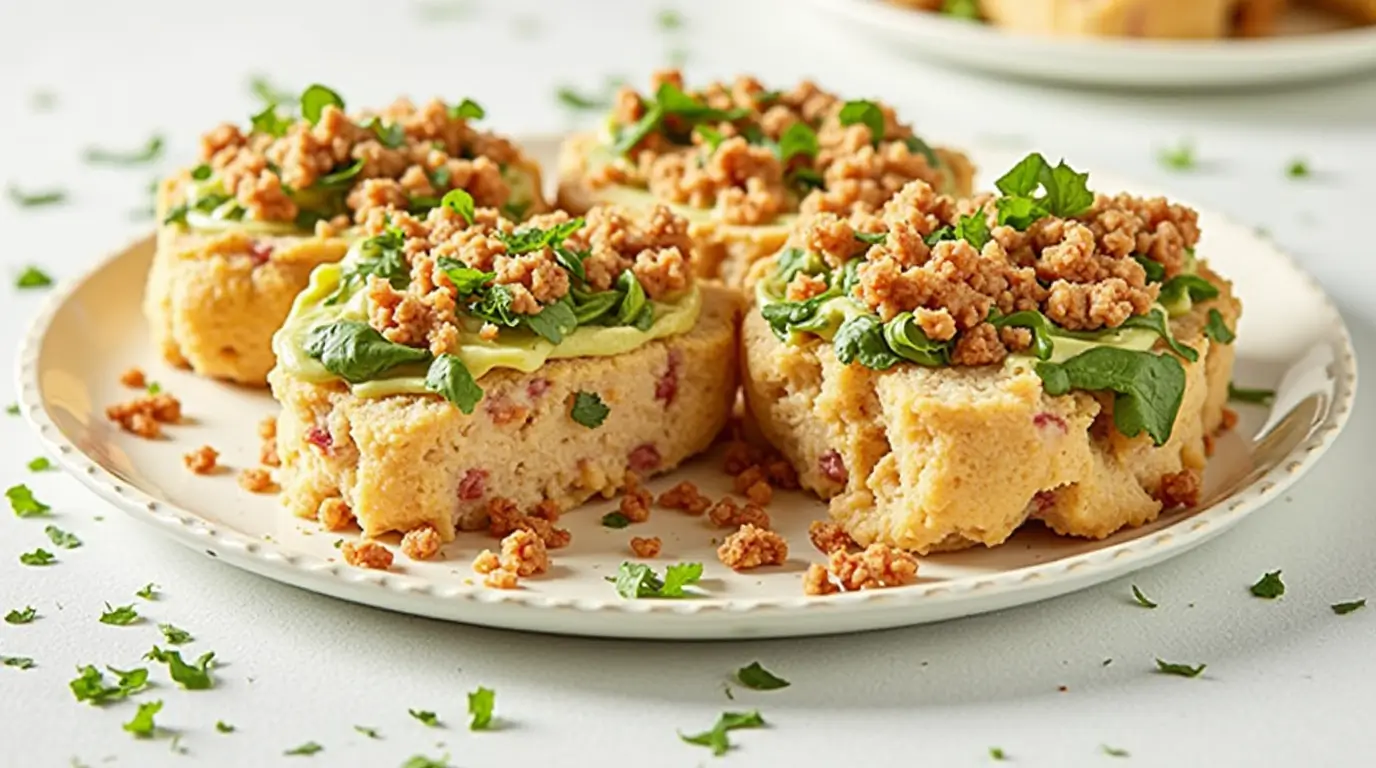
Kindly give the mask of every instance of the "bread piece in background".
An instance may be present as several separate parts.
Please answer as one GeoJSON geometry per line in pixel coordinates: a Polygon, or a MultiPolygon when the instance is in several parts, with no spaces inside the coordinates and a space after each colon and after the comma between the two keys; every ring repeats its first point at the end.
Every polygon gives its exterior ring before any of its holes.
{"type": "MultiPolygon", "coordinates": [[[[991,23],[1019,31],[1052,35],[1162,38],[1221,38],[1235,35],[1258,36],[1272,34],[1286,0],[981,0],[982,13],[991,23]]],[[[1354,2],[1358,0],[1330,0],[1334,2],[1354,2]]]]}
{"type": "Polygon", "coordinates": [[[1376,24],[1376,0],[1302,0],[1302,2],[1309,5],[1327,9],[1341,14],[1358,23],[1365,24],[1376,24]]]}

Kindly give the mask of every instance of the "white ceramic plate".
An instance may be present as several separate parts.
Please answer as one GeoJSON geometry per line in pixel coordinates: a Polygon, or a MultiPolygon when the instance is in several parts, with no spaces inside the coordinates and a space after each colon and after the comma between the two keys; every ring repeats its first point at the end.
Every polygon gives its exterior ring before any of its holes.
{"type": "Polygon", "coordinates": [[[916,56],[1018,78],[1115,87],[1185,88],[1238,86],[1321,79],[1376,67],[1376,27],[1341,29],[1323,16],[1291,11],[1281,26],[1282,35],[1257,39],[1201,40],[1151,40],[1124,38],[1075,38],[1040,36],[1011,32],[996,27],[890,5],[884,0],[811,0],[814,7],[846,25],[867,41],[878,41],[906,55],[916,56]]]}
{"type": "MultiPolygon", "coordinates": [[[[1273,407],[1243,407],[1240,428],[1222,438],[1207,471],[1204,506],[1098,542],[1061,538],[1031,525],[1003,546],[922,558],[918,585],[816,598],[804,597],[800,583],[807,563],[821,559],[807,541],[807,524],[826,517],[825,504],[800,494],[779,493],[769,512],[793,548],[786,565],[738,575],[716,561],[714,531],[704,519],[657,509],[648,523],[623,530],[604,529],[597,521],[614,503],[593,503],[563,516],[574,543],[556,553],[553,571],[515,591],[485,589],[468,568],[475,553],[496,543],[483,534],[462,534],[437,562],[413,562],[399,555],[391,573],[345,566],[334,546],[339,537],[280,511],[274,498],[240,490],[231,471],[205,478],[185,470],[180,456],[203,443],[221,450],[223,463],[235,469],[257,464],[256,422],[277,409],[269,394],[197,378],[163,363],[150,344],[138,301],[154,244],[150,237],[117,252],[84,277],[55,289],[21,343],[17,374],[23,412],[65,468],[107,501],[212,558],[309,590],[389,609],[455,621],[554,633],[643,638],[736,638],[837,633],[930,622],[1011,607],[1082,589],[1187,551],[1229,528],[1296,480],[1320,457],[1347,420],[1356,384],[1356,363],[1342,319],[1317,284],[1290,260],[1248,229],[1204,212],[1201,251],[1222,273],[1233,278],[1247,309],[1239,329],[1239,382],[1278,390],[1273,407]],[[705,564],[704,597],[682,601],[621,600],[605,580],[626,559],[631,535],[662,536],[665,548],[656,565],[692,560],[705,564]],[[104,407],[134,394],[118,383],[119,374],[136,364],[182,400],[189,423],[168,428],[169,440],[147,441],[121,433],[103,418],[104,407]]],[[[651,484],[657,492],[682,479],[693,480],[709,494],[723,496],[730,488],[717,457],[707,456],[651,484]]],[[[556,143],[548,139],[525,144],[546,163],[556,143]]],[[[975,153],[984,168],[1006,168],[1005,158],[975,153]]],[[[1098,189],[1136,188],[1095,175],[1098,189]]]]}

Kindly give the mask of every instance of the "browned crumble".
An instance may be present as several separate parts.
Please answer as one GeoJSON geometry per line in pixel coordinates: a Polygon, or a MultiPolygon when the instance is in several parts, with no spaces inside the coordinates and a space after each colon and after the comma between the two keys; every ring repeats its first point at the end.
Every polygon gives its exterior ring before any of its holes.
{"type": "Polygon", "coordinates": [[[281,467],[281,462],[277,447],[277,442],[275,437],[265,439],[260,443],[259,460],[260,464],[271,467],[281,467]]]}
{"type": "MultiPolygon", "coordinates": [[[[674,144],[662,130],[649,134],[625,157],[620,157],[594,171],[589,180],[594,186],[627,185],[647,189],[659,198],[699,208],[714,208],[727,224],[762,225],[789,211],[873,211],[905,183],[919,178],[935,185],[942,183],[942,171],[931,166],[924,152],[909,147],[905,140],[914,137],[910,127],[898,121],[891,107],[879,103],[886,122],[882,137],[873,137],[868,127],[858,124],[842,126],[839,115],[845,101],[806,80],[786,91],[770,92],[755,78],[742,75],[730,83],[714,82],[688,93],[713,108],[745,110],[744,118],[711,126],[724,138],[714,147],[695,131],[687,144],[674,144]],[[806,123],[817,133],[817,156],[795,155],[785,165],[770,147],[746,140],[741,127],[749,124],[764,138],[776,143],[793,124],[806,123]],[[787,172],[807,171],[821,179],[824,187],[811,192],[787,182],[787,172]]],[[[612,130],[637,122],[647,111],[647,101],[627,86],[616,95],[611,118],[612,130]]],[[[671,70],[653,74],[651,91],[666,82],[683,89],[681,73],[671,70]]],[[[673,129],[675,118],[665,119],[665,127],[673,129]]]]}
{"type": "Polygon", "coordinates": [[[1202,476],[1199,470],[1186,468],[1178,472],[1165,475],[1161,479],[1161,483],[1155,495],[1158,501],[1162,503],[1164,508],[1169,509],[1180,507],[1192,507],[1198,504],[1202,487],[1202,476]]]}
{"type": "Polygon", "coordinates": [[[108,419],[119,424],[123,430],[148,439],[154,439],[161,435],[161,423],[178,423],[181,418],[181,402],[167,392],[154,395],[144,395],[126,402],[108,406],[105,413],[108,419]]]}
{"type": "Polygon", "coordinates": [[[501,541],[500,568],[513,573],[520,577],[526,577],[546,572],[550,563],[545,543],[539,536],[529,530],[515,530],[501,541]]]}
{"type": "Polygon", "coordinates": [[[218,451],[208,445],[204,445],[184,455],[183,460],[186,467],[194,473],[203,475],[212,473],[217,469],[218,451]]]}
{"type": "Polygon", "coordinates": [[[747,570],[764,565],[774,565],[781,564],[787,559],[788,547],[786,540],[777,533],[746,523],[728,537],[717,550],[719,561],[736,571],[747,570]]]}
{"type": "Polygon", "coordinates": [[[1204,449],[1206,457],[1211,457],[1214,455],[1216,448],[1216,439],[1214,435],[1210,434],[1205,434],[1203,437],[1204,449]]]}
{"type": "Polygon", "coordinates": [[[439,553],[443,543],[439,534],[431,525],[425,525],[407,532],[403,537],[401,543],[402,552],[413,560],[429,560],[439,553]]]}
{"type": "Polygon", "coordinates": [[[848,551],[856,545],[848,533],[836,522],[814,521],[809,524],[809,538],[812,543],[821,553],[828,554],[837,551],[848,551]]]}
{"type": "Polygon", "coordinates": [[[486,574],[483,582],[485,586],[498,589],[511,590],[519,588],[519,577],[515,572],[507,570],[503,568],[496,568],[486,574]]]}
{"type": "Polygon", "coordinates": [[[1239,418],[1237,412],[1230,408],[1222,408],[1221,420],[1219,430],[1224,431],[1231,430],[1236,427],[1239,418]]]}
{"type": "Polygon", "coordinates": [[[324,529],[334,532],[346,530],[353,526],[356,522],[354,514],[348,504],[338,497],[331,497],[322,501],[317,509],[317,518],[324,529]]]}
{"type": "Polygon", "coordinates": [[[815,596],[833,594],[840,591],[840,587],[831,580],[830,573],[825,566],[815,563],[811,563],[804,575],[804,594],[815,596]]]}
{"type": "Polygon", "coordinates": [[[498,538],[503,538],[518,530],[525,530],[537,535],[548,549],[557,549],[567,546],[571,540],[571,533],[565,529],[556,528],[550,520],[522,513],[511,500],[503,497],[492,497],[485,507],[489,518],[489,533],[498,538]]]}
{"type": "Polygon", "coordinates": [[[632,537],[630,541],[630,547],[637,557],[648,559],[657,557],[661,551],[662,543],[660,537],[650,537],[646,538],[638,537],[632,537]]]}
{"type": "Polygon", "coordinates": [[[498,555],[490,550],[484,549],[476,557],[472,565],[473,570],[480,574],[489,574],[500,568],[500,559],[498,555]]]}
{"type": "Polygon", "coordinates": [[[708,517],[712,524],[718,527],[738,527],[744,525],[749,525],[763,529],[769,529],[771,525],[770,517],[764,509],[752,503],[747,503],[743,506],[738,505],[734,499],[727,497],[717,502],[708,512],[708,517]]]}
{"type": "Polygon", "coordinates": [[[146,387],[147,383],[145,374],[140,368],[132,367],[122,373],[119,380],[121,384],[128,387],[142,389],[146,387]]]}
{"type": "MultiPolygon", "coordinates": [[[[872,543],[861,552],[853,553],[842,550],[834,550],[830,553],[826,571],[841,591],[895,587],[915,583],[918,566],[916,559],[911,553],[882,543],[872,543]]],[[[805,582],[805,591],[809,594],[827,594],[808,590],[820,587],[805,582]]]]}
{"type": "Polygon", "coordinates": [[[393,554],[388,548],[373,541],[363,541],[356,544],[352,542],[346,542],[341,547],[341,552],[346,563],[353,566],[371,569],[384,570],[390,568],[393,562],[393,554]]]}
{"type": "Polygon", "coordinates": [[[561,510],[557,502],[550,499],[545,499],[535,505],[529,514],[530,517],[538,518],[553,523],[557,523],[561,515],[561,510]]]}
{"type": "Polygon", "coordinates": [[[682,481],[658,497],[658,504],[666,508],[680,510],[695,516],[704,514],[712,505],[711,499],[700,492],[696,485],[688,481],[682,481]]]}
{"type": "Polygon", "coordinates": [[[786,459],[777,458],[768,461],[765,465],[766,478],[772,486],[782,489],[795,490],[799,488],[799,483],[796,471],[786,459]]]}
{"type": "MultiPolygon", "coordinates": [[[[334,106],[326,106],[315,126],[297,119],[282,137],[243,132],[232,124],[223,124],[202,136],[200,161],[210,166],[228,194],[244,207],[250,220],[293,221],[299,210],[290,190],[307,190],[323,176],[360,160],[364,163],[347,196],[347,205],[359,222],[372,212],[390,205],[404,210],[412,197],[440,197],[450,189],[466,189],[481,206],[500,207],[508,202],[512,192],[502,176],[501,167],[521,161],[520,153],[509,140],[473,128],[464,118],[452,116],[446,103],[434,99],[419,107],[404,98],[379,111],[347,116],[334,106]],[[401,147],[391,148],[383,145],[368,124],[376,117],[385,125],[399,125],[405,135],[401,147]],[[448,176],[443,185],[435,185],[436,178],[448,176]]],[[[333,219],[325,227],[336,231],[342,225],[333,219]]]]}
{"type": "Polygon", "coordinates": [[[269,471],[261,468],[249,468],[241,471],[238,476],[238,483],[243,489],[256,493],[265,493],[272,492],[275,488],[275,484],[269,471]]]}
{"type": "Polygon", "coordinates": [[[631,523],[643,523],[649,519],[653,498],[651,493],[640,485],[638,476],[632,472],[626,472],[623,493],[619,506],[619,510],[631,523]]]}
{"type": "MultiPolygon", "coordinates": [[[[403,212],[371,216],[365,224],[365,235],[375,236],[391,225],[405,234],[404,251],[412,274],[408,286],[396,289],[386,279],[370,276],[366,291],[369,324],[394,343],[428,348],[436,355],[454,351],[460,340],[460,326],[467,317],[453,283],[438,263],[441,258],[454,259],[473,269],[495,273],[494,283],[505,286],[512,296],[512,313],[533,315],[569,294],[569,273],[559,265],[554,250],[548,247],[528,253],[511,255],[498,235],[529,227],[547,229],[571,220],[563,211],[534,216],[523,225],[514,225],[489,208],[478,208],[471,224],[451,209],[441,206],[420,217],[403,212]]],[[[613,207],[595,207],[584,216],[585,225],[565,238],[563,247],[588,254],[582,262],[590,289],[608,290],[623,272],[631,270],[651,299],[662,299],[689,288],[693,277],[687,260],[691,250],[686,221],[661,205],[635,214],[613,207]]],[[[484,326],[483,337],[492,340],[501,330],[484,326]]]]}

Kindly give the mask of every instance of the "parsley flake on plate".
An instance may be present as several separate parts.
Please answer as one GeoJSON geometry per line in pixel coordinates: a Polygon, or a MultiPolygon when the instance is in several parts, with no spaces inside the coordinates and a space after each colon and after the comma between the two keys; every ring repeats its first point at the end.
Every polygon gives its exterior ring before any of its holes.
{"type": "Polygon", "coordinates": [[[67,549],[73,549],[82,546],[82,541],[75,535],[61,529],[54,525],[49,525],[45,527],[45,532],[52,543],[56,546],[67,549]]]}
{"type": "Polygon", "coordinates": [[[153,717],[162,709],[164,703],[160,700],[140,704],[136,713],[132,719],[123,725],[124,730],[140,738],[147,738],[152,736],[157,728],[153,717]]]}
{"type": "Polygon", "coordinates": [[[194,637],[188,632],[169,623],[161,623],[158,626],[168,644],[179,645],[189,643],[194,641],[194,637]]]}
{"type": "Polygon", "coordinates": [[[1363,598],[1354,601],[1344,602],[1331,605],[1330,607],[1333,612],[1338,615],[1344,615],[1365,607],[1367,599],[1363,598]]]}
{"type": "Polygon", "coordinates": [[[32,517],[45,516],[51,508],[35,498],[31,490],[24,483],[10,487],[6,490],[5,494],[15,515],[19,517],[32,517]]]}
{"type": "Polygon", "coordinates": [[[107,624],[119,626],[127,626],[138,621],[140,617],[136,610],[132,604],[118,607],[113,609],[110,604],[106,602],[105,606],[106,610],[100,617],[100,622],[107,624]]]}
{"type": "Polygon", "coordinates": [[[1251,593],[1257,597],[1267,599],[1275,599],[1283,595],[1286,587],[1281,579],[1281,570],[1276,570],[1265,574],[1254,584],[1250,588],[1251,593]]]}
{"type": "Polygon", "coordinates": [[[130,151],[113,150],[97,147],[90,147],[85,150],[84,157],[87,163],[118,165],[131,165],[148,163],[158,158],[163,150],[164,140],[162,136],[155,134],[148,139],[142,148],[130,151]]]}
{"type": "Polygon", "coordinates": [[[233,725],[227,723],[222,720],[218,720],[215,724],[215,728],[217,732],[226,734],[234,732],[237,728],[233,725]]]}
{"type": "Polygon", "coordinates": [[[441,724],[435,712],[422,710],[408,709],[408,713],[414,718],[429,727],[437,727],[441,724]]]}
{"type": "Polygon", "coordinates": [[[597,393],[588,392],[579,390],[575,395],[570,413],[572,419],[581,425],[590,428],[597,428],[603,423],[610,412],[610,408],[605,404],[597,393]]]}
{"type": "Polygon", "coordinates": [[[31,552],[20,554],[19,560],[22,564],[32,566],[46,566],[56,562],[55,556],[51,553],[41,548],[39,548],[31,552]]]}
{"type": "Polygon", "coordinates": [[[1311,174],[1311,170],[1307,162],[1301,158],[1296,158],[1289,163],[1286,170],[1286,175],[1290,178],[1296,179],[1309,177],[1311,174]]]}
{"type": "Polygon", "coordinates": [[[283,752],[284,756],[311,756],[325,749],[316,742],[310,741],[296,747],[283,752]]]}
{"type": "Polygon", "coordinates": [[[135,593],[137,597],[147,600],[156,600],[158,585],[150,582],[135,593]]]}
{"type": "Polygon", "coordinates": [[[624,599],[651,598],[683,598],[688,596],[683,587],[699,582],[703,569],[702,563],[682,563],[671,565],[667,568],[664,579],[658,578],[651,567],[645,564],[623,561],[615,578],[607,576],[607,580],[615,583],[617,592],[624,599]]]}
{"type": "Polygon", "coordinates": [[[474,731],[491,729],[494,714],[495,694],[493,690],[481,686],[468,694],[468,712],[472,716],[469,728],[474,731]]]}
{"type": "Polygon", "coordinates": [[[28,461],[27,468],[33,472],[39,472],[51,470],[53,467],[51,460],[44,456],[40,456],[28,461]]]}
{"type": "Polygon", "coordinates": [[[11,403],[6,406],[6,414],[10,416],[16,416],[20,414],[20,409],[18,403],[11,403]]]}
{"type": "Polygon", "coordinates": [[[617,529],[625,528],[631,524],[630,519],[622,513],[618,511],[614,511],[604,515],[601,519],[601,525],[608,528],[617,529]]]}
{"type": "Polygon", "coordinates": [[[354,725],[353,729],[357,732],[366,736],[372,739],[382,739],[377,729],[371,727],[359,725],[354,725]]]}
{"type": "Polygon", "coordinates": [[[14,625],[18,625],[31,623],[37,616],[36,608],[27,605],[22,611],[15,609],[10,610],[4,617],[4,622],[14,625]]]}
{"type": "Polygon", "coordinates": [[[447,761],[447,756],[438,760],[432,759],[422,755],[418,755],[410,757],[400,768],[452,768],[447,761]]]}
{"type": "Polygon", "coordinates": [[[1207,664],[1200,664],[1196,666],[1192,666],[1185,664],[1171,663],[1158,658],[1154,661],[1156,661],[1158,672],[1190,678],[1198,677],[1206,668],[1207,664]]]}
{"type": "Polygon", "coordinates": [[[1005,751],[1000,747],[989,747],[989,755],[992,760],[999,761],[1003,761],[1007,759],[1005,751]]]}
{"type": "Polygon", "coordinates": [[[187,664],[182,658],[178,650],[162,650],[156,645],[143,657],[148,660],[167,664],[172,680],[188,690],[202,690],[212,688],[214,683],[210,673],[215,654],[211,651],[201,655],[194,664],[187,664]]]}
{"type": "Polygon", "coordinates": [[[148,673],[145,668],[124,671],[108,668],[118,679],[117,685],[106,685],[103,673],[93,665],[78,667],[79,676],[68,683],[69,687],[78,701],[85,701],[95,705],[101,705],[108,702],[125,698],[146,688],[148,673]]]}
{"type": "Polygon", "coordinates": [[[743,713],[725,712],[719,717],[712,729],[693,735],[686,735],[680,732],[679,736],[685,742],[710,748],[715,756],[724,755],[732,746],[727,735],[730,730],[765,727],[765,722],[757,710],[743,713]]]}
{"type": "Polygon", "coordinates": [[[781,689],[789,686],[790,682],[773,674],[762,667],[760,663],[758,661],[737,670],[736,676],[740,683],[750,689],[763,691],[781,689]]]}
{"type": "Polygon", "coordinates": [[[1158,151],[1158,160],[1162,166],[1170,170],[1181,171],[1188,171],[1197,167],[1197,161],[1193,145],[1190,141],[1183,141],[1173,147],[1164,148],[1158,151]]]}
{"type": "Polygon", "coordinates": [[[1266,389],[1238,387],[1230,383],[1228,390],[1228,399],[1231,401],[1267,405],[1275,399],[1275,391],[1266,389]]]}
{"type": "Polygon", "coordinates": [[[1101,751],[1106,755],[1114,757],[1129,757],[1130,753],[1125,749],[1113,747],[1108,745],[1101,745],[1101,751]]]}
{"type": "MultiPolygon", "coordinates": [[[[59,204],[65,202],[67,196],[65,191],[60,189],[51,189],[35,192],[25,192],[12,184],[7,187],[8,197],[18,207],[38,207],[59,204]]],[[[20,287],[29,287],[21,285],[20,287]]]]}
{"type": "Polygon", "coordinates": [[[1158,604],[1147,598],[1144,594],[1135,584],[1131,587],[1134,598],[1138,604],[1145,608],[1152,609],[1158,607],[1158,604]]]}
{"type": "Polygon", "coordinates": [[[16,668],[22,670],[26,670],[36,666],[34,661],[31,657],[11,656],[0,655],[0,665],[16,668]]]}

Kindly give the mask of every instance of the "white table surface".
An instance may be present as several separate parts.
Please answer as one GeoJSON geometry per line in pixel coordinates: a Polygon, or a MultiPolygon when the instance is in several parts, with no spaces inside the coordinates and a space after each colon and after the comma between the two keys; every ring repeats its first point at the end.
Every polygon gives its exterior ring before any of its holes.
{"type": "MultiPolygon", "coordinates": [[[[25,481],[86,544],[47,569],[20,566],[16,555],[46,543],[41,526],[0,513],[0,612],[32,603],[42,617],[27,626],[0,625],[0,654],[35,657],[30,671],[0,667],[0,766],[399,765],[412,754],[449,755],[453,765],[985,765],[997,745],[1019,766],[1230,766],[1371,765],[1376,753],[1376,608],[1336,617],[1329,604],[1376,594],[1376,513],[1369,496],[1376,442],[1376,391],[1368,382],[1347,432],[1324,461],[1285,498],[1197,552],[1119,582],[1039,605],[935,626],[826,639],[718,644],[649,644],[543,637],[444,624],[346,604],[248,575],[184,549],[108,507],[61,473],[27,474],[39,443],[19,419],[0,416],[0,485],[25,481]],[[129,665],[160,638],[152,620],[122,629],[97,623],[104,602],[122,604],[150,580],[162,586],[162,600],[138,605],[148,617],[187,628],[223,662],[215,690],[196,692],[161,685],[159,723],[180,733],[185,754],[173,753],[169,737],[139,742],[120,728],[135,711],[130,701],[99,709],[76,701],[66,687],[78,663],[129,665]],[[772,727],[733,736],[740,748],[719,760],[674,733],[708,728],[721,710],[758,707],[772,727]],[[756,659],[794,683],[781,692],[722,694],[729,672],[756,659]],[[495,689],[504,729],[474,734],[465,729],[465,693],[481,684],[495,689]],[[1279,567],[1289,590],[1278,602],[1253,599],[1247,585],[1279,567]],[[1153,674],[1155,656],[1209,666],[1198,680],[1153,674]],[[430,730],[407,715],[408,707],[435,710],[449,726],[430,730]],[[1130,581],[1163,603],[1153,612],[1130,604],[1130,581]],[[284,757],[283,751],[312,739],[326,748],[314,757],[284,757]],[[355,723],[379,728],[381,741],[354,732],[355,723]],[[1104,744],[1130,751],[1129,759],[1104,755],[1104,744]],[[216,719],[238,726],[230,736],[215,732],[216,719]]],[[[404,2],[245,0],[237,4],[0,2],[0,183],[69,189],[65,206],[24,211],[0,199],[0,351],[6,360],[42,293],[11,290],[12,274],[29,261],[69,278],[151,225],[130,215],[144,206],[153,168],[89,168],[79,158],[86,145],[139,146],[156,129],[169,137],[161,170],[192,157],[200,131],[224,119],[242,120],[255,105],[244,84],[252,71],[293,87],[322,80],[357,104],[381,102],[399,91],[478,99],[495,125],[510,133],[559,130],[574,121],[552,96],[559,82],[596,88],[610,73],[642,78],[682,44],[695,79],[751,71],[781,83],[807,74],[844,93],[883,95],[924,131],[959,140],[1017,141],[1086,168],[1111,168],[1263,226],[1305,263],[1339,302],[1364,361],[1376,354],[1376,253],[1371,179],[1376,176],[1376,78],[1299,90],[1191,96],[1091,93],[998,82],[897,59],[827,26],[796,2],[678,2],[688,22],[675,41],[655,27],[655,2],[473,1],[441,21],[404,2]],[[1185,175],[1161,168],[1155,150],[1192,136],[1204,167],[1185,175]],[[1293,156],[1304,156],[1318,174],[1301,182],[1284,177],[1293,156]],[[55,108],[39,113],[29,100],[40,89],[56,94],[55,108]]]]}

